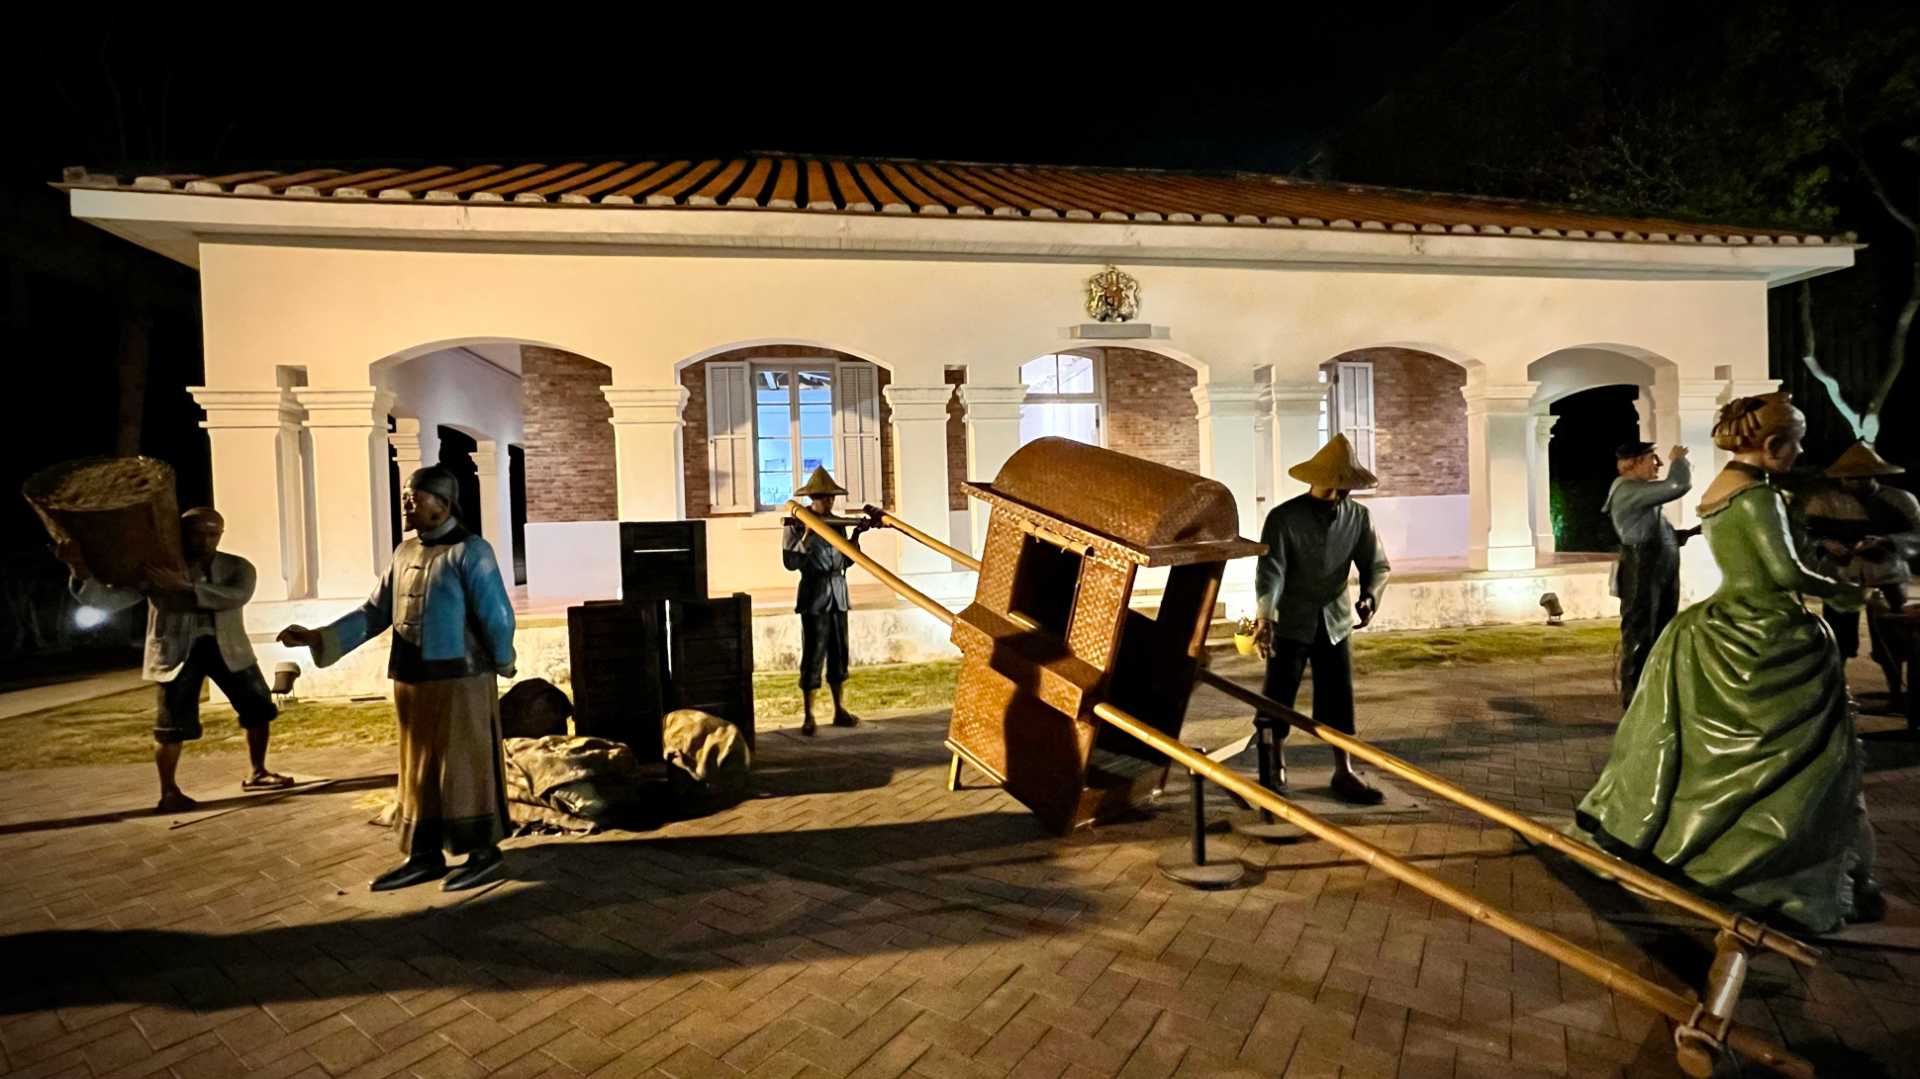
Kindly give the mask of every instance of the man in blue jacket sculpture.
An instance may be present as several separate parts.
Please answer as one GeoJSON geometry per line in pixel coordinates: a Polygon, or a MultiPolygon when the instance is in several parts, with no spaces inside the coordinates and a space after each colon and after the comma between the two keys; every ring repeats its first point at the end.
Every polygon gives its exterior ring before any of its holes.
{"type": "Polygon", "coordinates": [[[514,675],[514,613],[491,545],[459,524],[456,477],[437,464],[412,473],[401,499],[411,536],[396,549],[389,569],[367,603],[322,629],[289,626],[278,638],[283,645],[310,648],[316,665],[324,668],[389,627],[393,630],[389,664],[400,734],[399,805],[395,825],[406,862],[372,881],[375,892],[402,888],[445,877],[443,890],[460,891],[497,879],[504,872],[499,844],[507,832],[507,816],[496,678],[514,675]],[[468,857],[449,873],[442,849],[468,857]]]}

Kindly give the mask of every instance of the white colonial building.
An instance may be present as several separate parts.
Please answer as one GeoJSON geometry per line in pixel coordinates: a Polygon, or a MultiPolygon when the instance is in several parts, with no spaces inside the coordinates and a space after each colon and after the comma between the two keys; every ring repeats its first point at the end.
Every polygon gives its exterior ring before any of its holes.
{"type": "MultiPolygon", "coordinates": [[[[1545,480],[1550,452],[1608,453],[1610,446],[1550,448],[1554,402],[1597,385],[1635,386],[1643,436],[1692,446],[1708,466],[1712,416],[1729,396],[1768,390],[1766,291],[1852,263],[1850,246],[1821,236],[1590,217],[1572,211],[1252,176],[762,157],[756,159],[117,178],[74,172],[65,184],[73,215],[200,271],[207,383],[190,391],[206,411],[216,503],[228,517],[227,545],[261,570],[249,623],[263,645],[287,621],[324,619],[366,596],[394,546],[394,478],[424,459],[470,469],[478,525],[526,587],[528,674],[561,673],[565,633],[542,615],[618,591],[616,520],[707,518],[713,592],[752,591],[763,604],[760,663],[791,662],[777,511],[797,477],[825,462],[856,494],[969,548],[984,525],[957,494],[959,479],[987,479],[1026,438],[1059,432],[1194,469],[1231,487],[1252,537],[1266,508],[1297,490],[1284,471],[1341,429],[1374,458],[1383,488],[1369,498],[1402,580],[1379,623],[1387,627],[1535,619],[1542,592],[1557,592],[1573,616],[1611,616],[1606,560],[1555,555],[1545,480]],[[1087,278],[1111,264],[1139,282],[1138,318],[1097,324],[1087,316],[1087,278]]],[[[863,589],[855,661],[914,658],[945,647],[934,621],[863,589]]],[[[969,577],[932,552],[882,532],[865,541],[877,558],[958,606],[971,594],[969,577]]],[[[378,656],[301,684],[318,691],[377,688],[378,656]]],[[[1248,605],[1251,564],[1233,567],[1225,597],[1237,614],[1248,605]]],[[[1688,590],[1713,585],[1697,544],[1688,548],[1688,590]]]]}

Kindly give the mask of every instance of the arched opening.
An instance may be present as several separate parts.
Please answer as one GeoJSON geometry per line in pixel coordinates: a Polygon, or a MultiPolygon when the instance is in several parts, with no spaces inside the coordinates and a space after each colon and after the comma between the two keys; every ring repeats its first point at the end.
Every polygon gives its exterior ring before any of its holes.
{"type": "Polygon", "coordinates": [[[1600,508],[1617,473],[1613,450],[1623,443],[1651,437],[1657,421],[1653,390],[1661,370],[1674,366],[1661,356],[1631,346],[1598,343],[1556,350],[1528,365],[1528,378],[1537,384],[1533,405],[1535,433],[1529,464],[1532,479],[1531,512],[1538,550],[1573,553],[1616,553],[1619,539],[1600,508]]]}
{"type": "Polygon", "coordinates": [[[1613,449],[1640,436],[1635,386],[1607,384],[1569,394],[1549,406],[1554,419],[1548,457],[1549,493],[1548,521],[1557,551],[1573,553],[1611,553],[1619,551],[1619,540],[1601,507],[1617,474],[1613,449]]]}
{"type": "Polygon", "coordinates": [[[885,392],[892,379],[890,368],[872,358],[818,344],[798,341],[753,343],[710,350],[677,365],[678,382],[687,392],[681,432],[686,515],[690,518],[750,517],[778,511],[816,467],[824,467],[849,493],[845,503],[895,505],[892,416],[885,392]]]}
{"type": "Polygon", "coordinates": [[[1050,436],[1064,437],[1195,472],[1200,468],[1199,426],[1192,392],[1199,378],[1194,367],[1161,353],[1135,347],[1081,347],[1039,355],[1021,363],[1018,375],[1027,392],[1021,404],[1019,444],[1050,436]]]}
{"type": "MultiPolygon", "coordinates": [[[[1328,390],[1320,408],[1318,445],[1323,445],[1336,434],[1345,434],[1365,467],[1379,478],[1375,489],[1358,493],[1368,507],[1378,534],[1398,566],[1423,561],[1452,564],[1467,555],[1470,512],[1468,421],[1464,391],[1468,372],[1460,363],[1433,352],[1402,346],[1379,346],[1338,353],[1320,366],[1318,376],[1328,390]]],[[[1275,462],[1276,470],[1289,464],[1275,462]]]]}
{"type": "MultiPolygon", "coordinates": [[[[400,539],[398,493],[407,473],[424,464],[443,464],[459,478],[463,525],[489,540],[511,584],[526,584],[529,576],[567,577],[574,543],[544,525],[617,521],[617,491],[612,410],[600,388],[613,382],[609,366],[547,344],[495,338],[470,338],[407,349],[371,365],[373,378],[392,397],[390,429],[389,498],[396,542],[400,539]]],[[[609,544],[606,557],[617,560],[617,545],[609,544]]]]}

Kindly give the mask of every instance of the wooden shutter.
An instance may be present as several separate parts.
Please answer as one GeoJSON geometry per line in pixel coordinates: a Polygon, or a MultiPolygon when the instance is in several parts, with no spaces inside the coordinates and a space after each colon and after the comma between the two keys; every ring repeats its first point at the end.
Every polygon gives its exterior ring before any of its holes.
{"type": "Polygon", "coordinates": [[[1339,432],[1346,434],[1363,466],[1372,471],[1375,460],[1375,431],[1373,365],[1366,362],[1339,362],[1337,366],[1335,389],[1335,419],[1339,432]]]}
{"type": "Polygon", "coordinates": [[[709,493],[710,513],[752,513],[756,507],[756,475],[754,464],[752,391],[747,364],[743,362],[710,362],[705,365],[707,404],[709,493]]]}
{"type": "Polygon", "coordinates": [[[852,510],[868,504],[881,505],[883,496],[878,378],[875,365],[865,362],[837,363],[834,377],[836,445],[841,484],[848,489],[847,507],[852,510]]]}

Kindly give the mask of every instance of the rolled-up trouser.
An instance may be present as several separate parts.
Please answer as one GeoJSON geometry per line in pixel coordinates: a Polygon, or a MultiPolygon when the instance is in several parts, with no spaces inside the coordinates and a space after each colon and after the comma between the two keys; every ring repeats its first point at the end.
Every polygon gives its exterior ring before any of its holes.
{"type": "MultiPolygon", "coordinates": [[[[1314,691],[1312,719],[1346,733],[1355,733],[1355,721],[1351,657],[1351,637],[1333,645],[1323,622],[1317,627],[1314,641],[1310,643],[1273,638],[1261,694],[1291,707],[1295,704],[1305,668],[1311,664],[1314,691]]],[[[1291,728],[1283,724],[1278,726],[1277,738],[1284,741],[1291,728]]]]}
{"type": "Polygon", "coordinates": [[[817,689],[821,683],[821,667],[825,667],[825,681],[832,686],[845,683],[849,668],[848,612],[843,609],[801,614],[802,634],[802,651],[799,684],[802,691],[817,689]]]}
{"type": "Polygon", "coordinates": [[[1661,540],[1624,548],[1621,557],[1619,580],[1621,608],[1620,687],[1622,708],[1630,704],[1637,687],[1641,671],[1653,645],[1677,612],[1679,564],[1679,553],[1669,531],[1661,540]]]}

